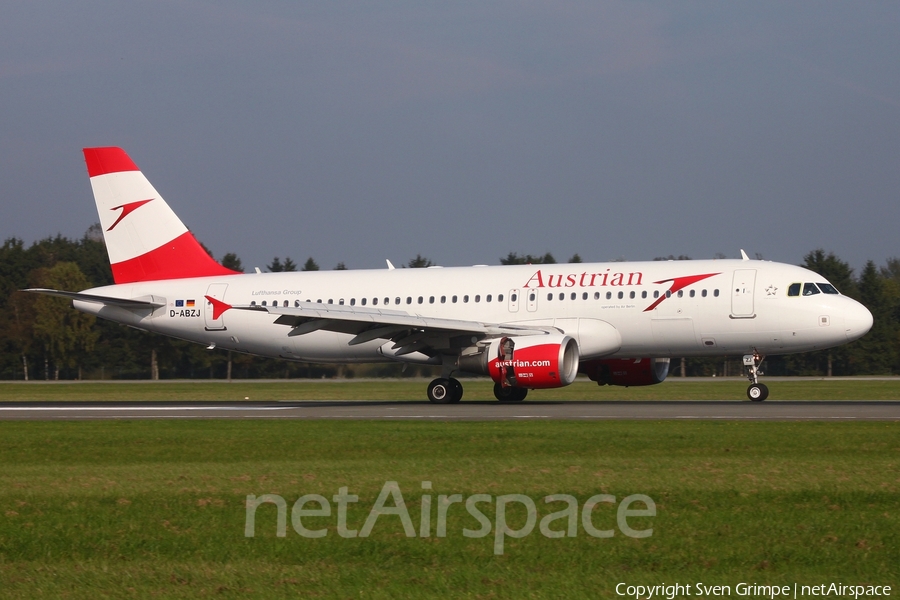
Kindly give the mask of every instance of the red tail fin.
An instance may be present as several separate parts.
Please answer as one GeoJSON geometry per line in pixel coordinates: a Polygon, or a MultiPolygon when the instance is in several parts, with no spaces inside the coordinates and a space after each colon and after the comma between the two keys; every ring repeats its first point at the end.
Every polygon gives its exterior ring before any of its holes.
{"type": "Polygon", "coordinates": [[[239,274],[222,266],[211,257],[175,214],[134,163],[122,149],[113,147],[85,148],[84,153],[110,261],[114,279],[117,284],[154,280],[230,275],[239,274]]]}

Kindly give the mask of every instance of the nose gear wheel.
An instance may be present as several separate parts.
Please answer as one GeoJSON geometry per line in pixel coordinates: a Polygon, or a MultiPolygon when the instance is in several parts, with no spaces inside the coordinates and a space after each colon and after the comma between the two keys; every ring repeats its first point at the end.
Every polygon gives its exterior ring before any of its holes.
{"type": "Polygon", "coordinates": [[[747,391],[748,398],[752,401],[759,402],[766,400],[768,396],[769,390],[765,384],[759,383],[758,379],[763,373],[760,369],[762,363],[766,357],[756,352],[743,356],[743,363],[747,371],[748,378],[751,383],[747,391]]]}

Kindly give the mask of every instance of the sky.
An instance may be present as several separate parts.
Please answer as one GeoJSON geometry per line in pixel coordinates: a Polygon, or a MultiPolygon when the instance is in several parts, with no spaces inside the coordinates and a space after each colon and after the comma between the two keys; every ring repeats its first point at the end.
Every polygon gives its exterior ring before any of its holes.
{"type": "Polygon", "coordinates": [[[194,234],[219,258],[234,251],[248,271],[289,255],[299,265],[311,256],[323,267],[384,268],[386,258],[399,266],[419,254],[441,265],[496,264],[509,253],[552,254],[562,262],[577,252],[585,261],[642,260],[671,255],[740,257],[740,249],[778,262],[801,263],[806,252],[822,247],[857,268],[900,255],[900,3],[890,2],[599,2],[595,0],[314,2],[303,1],[83,0],[78,2],[7,0],[0,21],[0,237],[33,241],[58,234],[79,239],[97,219],[81,147],[123,147],[194,234]]]}

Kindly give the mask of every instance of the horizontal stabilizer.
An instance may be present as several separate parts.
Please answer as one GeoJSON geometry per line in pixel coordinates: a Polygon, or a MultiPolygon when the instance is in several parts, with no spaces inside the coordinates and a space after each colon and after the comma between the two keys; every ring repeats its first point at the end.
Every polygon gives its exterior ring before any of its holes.
{"type": "Polygon", "coordinates": [[[129,309],[153,309],[165,306],[165,302],[160,302],[148,300],[125,299],[73,292],[39,288],[25,289],[20,291],[36,293],[87,302],[97,303],[129,309]]]}

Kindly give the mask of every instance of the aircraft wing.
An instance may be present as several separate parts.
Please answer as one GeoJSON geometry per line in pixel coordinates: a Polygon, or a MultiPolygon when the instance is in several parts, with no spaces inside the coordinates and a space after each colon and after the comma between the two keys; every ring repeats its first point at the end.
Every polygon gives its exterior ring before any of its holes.
{"type": "Polygon", "coordinates": [[[23,292],[36,293],[87,302],[97,303],[129,309],[147,309],[151,310],[165,306],[165,302],[151,296],[146,299],[126,299],[65,291],[41,288],[31,288],[22,290],[23,292]]]}
{"type": "Polygon", "coordinates": [[[288,336],[302,335],[321,330],[354,334],[348,345],[355,345],[378,339],[394,341],[395,357],[419,351],[424,353],[459,350],[483,339],[512,335],[545,335],[559,330],[551,328],[542,328],[428,317],[401,311],[342,305],[328,305],[316,303],[300,303],[300,307],[236,306],[231,308],[263,312],[278,316],[274,323],[291,327],[288,336]]]}

